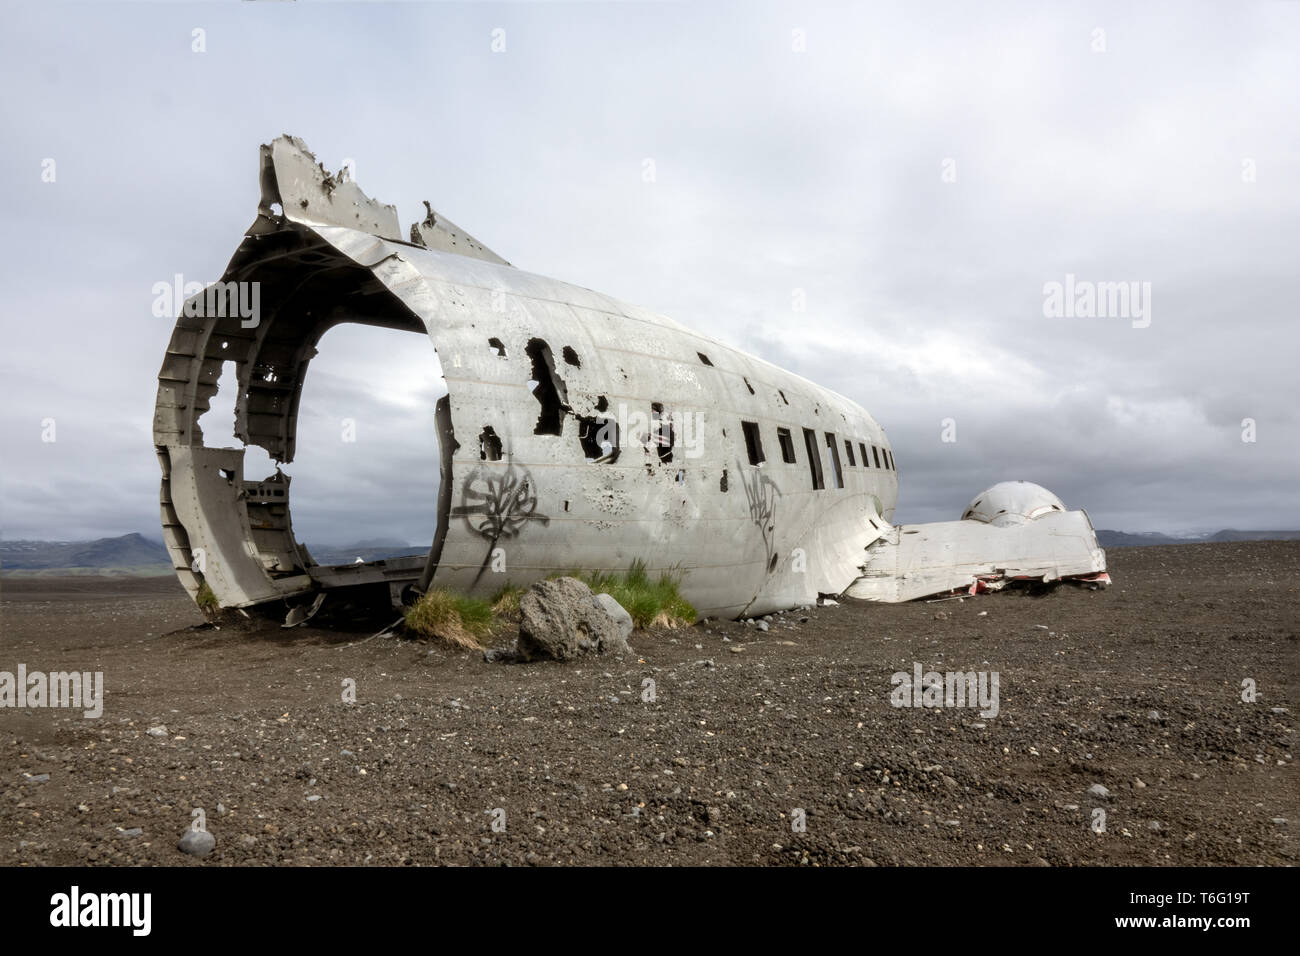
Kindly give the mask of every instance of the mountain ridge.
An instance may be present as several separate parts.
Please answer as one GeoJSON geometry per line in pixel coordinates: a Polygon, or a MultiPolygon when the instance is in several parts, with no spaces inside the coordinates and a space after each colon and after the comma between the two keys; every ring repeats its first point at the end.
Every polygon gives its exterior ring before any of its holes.
{"type": "MultiPolygon", "coordinates": [[[[0,540],[0,571],[34,573],[65,571],[80,573],[112,572],[149,573],[170,573],[173,568],[171,557],[161,541],[138,533],[82,541],[53,541],[33,539],[0,540]]],[[[1271,540],[1300,540],[1300,530],[1256,531],[1229,529],[1186,536],[1175,536],[1157,532],[1128,532],[1100,528],[1097,533],[1099,543],[1103,548],[1136,547],[1202,543],[1271,540]]],[[[346,545],[307,544],[308,553],[320,564],[348,564],[359,558],[368,561],[427,553],[427,547],[408,545],[394,539],[370,539],[346,545]]]]}

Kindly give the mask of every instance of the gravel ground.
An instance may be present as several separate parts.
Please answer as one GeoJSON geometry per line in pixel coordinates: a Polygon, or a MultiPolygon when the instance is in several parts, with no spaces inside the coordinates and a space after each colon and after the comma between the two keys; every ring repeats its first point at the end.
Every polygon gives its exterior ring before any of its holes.
{"type": "Polygon", "coordinates": [[[522,864],[1053,865],[1293,865],[1300,794],[1293,758],[1299,655],[1300,541],[1111,549],[1111,590],[1062,587],[1041,595],[1013,592],[940,603],[884,606],[853,602],[773,616],[768,631],[730,621],[633,634],[634,656],[568,664],[490,665],[474,654],[400,639],[307,629],[190,629],[203,620],[173,579],[5,578],[0,609],[0,669],[103,671],[106,690],[102,719],[62,709],[0,710],[0,865],[522,864]],[[891,707],[892,673],[928,669],[998,672],[998,711],[891,707]],[[217,843],[204,860],[176,849],[196,807],[217,843]],[[1255,681],[1257,700],[1242,701],[1245,679],[1255,681]],[[348,679],[355,682],[356,703],[342,700],[348,679]]]}

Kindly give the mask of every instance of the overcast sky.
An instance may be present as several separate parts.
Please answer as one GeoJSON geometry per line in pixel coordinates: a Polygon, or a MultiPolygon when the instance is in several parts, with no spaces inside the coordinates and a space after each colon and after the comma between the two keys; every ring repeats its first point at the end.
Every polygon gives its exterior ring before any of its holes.
{"type": "MultiPolygon", "coordinates": [[[[173,322],[150,314],[156,281],[217,279],[257,211],[257,146],[286,131],[302,137],[330,169],[352,158],[361,188],[398,208],[404,226],[422,214],[422,198],[521,268],[561,278],[658,311],[850,396],[886,427],[900,468],[899,521],[956,519],[976,492],[1006,477],[1039,481],[1104,528],[1169,531],[1300,527],[1297,360],[1300,355],[1300,3],[790,5],[745,3],[433,4],[429,3],[6,3],[0,33],[0,198],[5,301],[0,359],[4,538],[76,539],[138,531],[158,537],[158,468],[150,439],[156,377],[173,322]],[[1045,283],[1150,282],[1149,318],[1044,316],[1045,283]]],[[[294,489],[296,530],[308,543],[380,538],[428,541],[434,520],[433,354],[418,337],[347,327],[330,332],[307,380],[294,489]],[[339,418],[357,418],[357,443],[338,441],[339,418]]]]}

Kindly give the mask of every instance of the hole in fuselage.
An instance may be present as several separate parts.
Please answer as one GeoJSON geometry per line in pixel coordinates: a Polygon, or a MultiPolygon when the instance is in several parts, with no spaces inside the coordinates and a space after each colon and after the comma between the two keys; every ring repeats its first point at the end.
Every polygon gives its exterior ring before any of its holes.
{"type": "Polygon", "coordinates": [[[654,445],[658,460],[662,463],[670,463],[673,459],[673,450],[676,435],[671,418],[665,416],[663,403],[652,403],[651,416],[652,421],[651,438],[654,445]]]}
{"type": "Polygon", "coordinates": [[[614,419],[602,417],[578,417],[578,437],[585,459],[589,462],[597,462],[611,464],[618,460],[620,452],[620,437],[618,424],[614,419]]]}
{"type": "Polygon", "coordinates": [[[500,461],[502,457],[502,441],[491,426],[485,426],[479,436],[480,460],[493,461],[500,461]]]}
{"type": "MultiPolygon", "coordinates": [[[[319,565],[340,565],[427,554],[437,528],[440,458],[436,404],[447,393],[437,355],[426,336],[406,331],[350,323],[333,328],[322,337],[305,376],[298,409],[296,452],[291,468],[293,531],[319,565]]],[[[494,451],[500,455],[500,439],[492,434],[494,451]]]]}
{"type": "Polygon", "coordinates": [[[568,410],[567,389],[562,378],[558,375],[550,348],[545,341],[535,338],[529,341],[526,351],[531,361],[532,391],[540,406],[540,411],[534,430],[536,435],[561,435],[564,416],[568,410]]]}

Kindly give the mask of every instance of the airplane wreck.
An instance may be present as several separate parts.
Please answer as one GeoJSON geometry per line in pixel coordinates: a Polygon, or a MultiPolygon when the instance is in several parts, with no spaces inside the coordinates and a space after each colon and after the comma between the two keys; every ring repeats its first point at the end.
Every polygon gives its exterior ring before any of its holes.
{"type": "Polygon", "coordinates": [[[521,271],[433,210],[403,234],[395,208],[369,198],[343,173],[329,174],[297,138],[281,137],[261,147],[259,211],[219,282],[185,300],[159,374],[153,436],[162,472],[160,500],[164,537],[181,581],[195,599],[205,587],[222,607],[273,610],[301,620],[334,593],[399,605],[435,586],[481,595],[569,570],[625,570],[633,560],[682,573],[680,592],[705,616],[760,615],[840,594],[883,602],[1001,587],[1014,580],[1107,582],[1104,557],[1089,519],[1035,484],[1004,482],[977,496],[959,521],[895,526],[899,472],[885,431],[865,409],[840,395],[656,314],[574,285],[521,271]],[[437,402],[437,528],[426,555],[335,566],[317,564],[292,531],[289,475],[246,476],[243,447],[209,447],[198,424],[216,393],[223,363],[236,362],[235,436],[284,465],[294,459],[299,400],[311,359],[324,332],[343,322],[379,326],[426,336],[440,361],[447,394],[437,402]]]}

